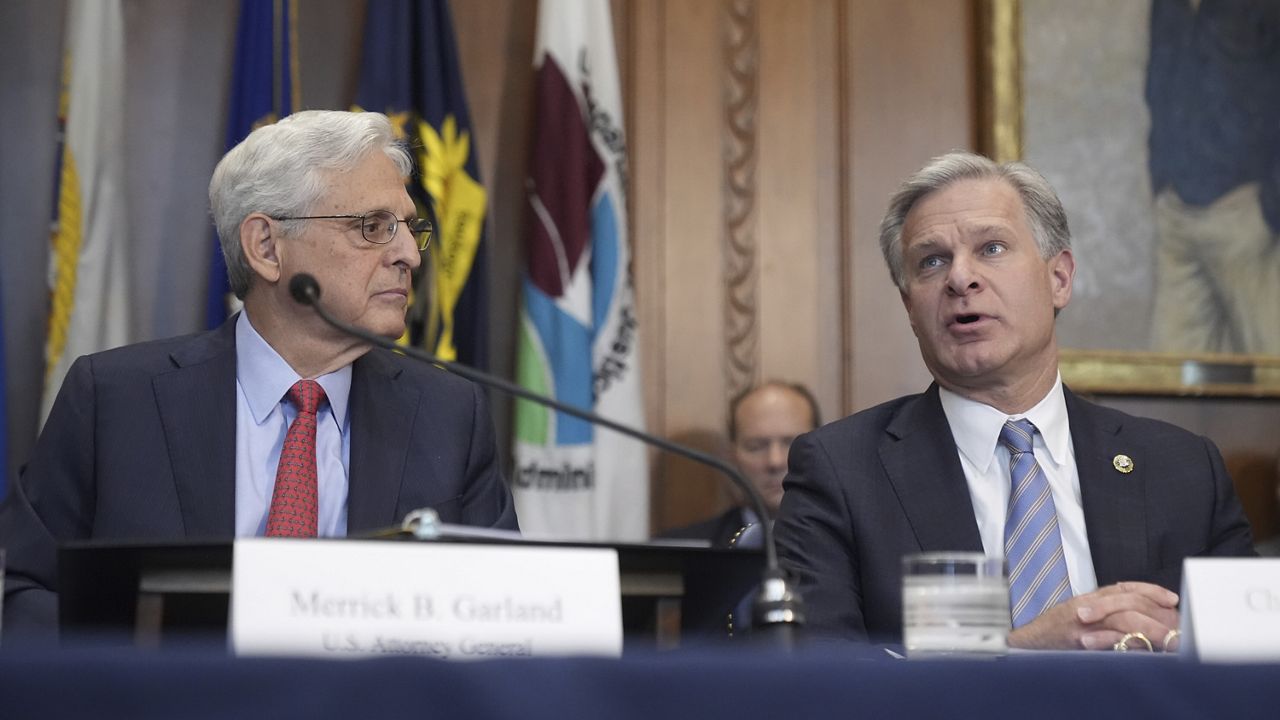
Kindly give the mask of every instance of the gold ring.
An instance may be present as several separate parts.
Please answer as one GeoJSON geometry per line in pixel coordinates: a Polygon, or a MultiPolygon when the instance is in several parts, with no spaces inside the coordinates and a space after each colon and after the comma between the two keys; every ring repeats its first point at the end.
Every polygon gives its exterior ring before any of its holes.
{"type": "Polygon", "coordinates": [[[1180,638],[1180,630],[1175,628],[1168,631],[1162,642],[1162,648],[1164,652],[1171,652],[1170,643],[1180,638]]]}
{"type": "Polygon", "coordinates": [[[1146,647],[1147,651],[1153,651],[1154,649],[1150,640],[1141,632],[1131,632],[1125,634],[1122,638],[1113,645],[1113,650],[1120,652],[1126,652],[1131,651],[1127,643],[1131,640],[1140,640],[1146,647]]]}

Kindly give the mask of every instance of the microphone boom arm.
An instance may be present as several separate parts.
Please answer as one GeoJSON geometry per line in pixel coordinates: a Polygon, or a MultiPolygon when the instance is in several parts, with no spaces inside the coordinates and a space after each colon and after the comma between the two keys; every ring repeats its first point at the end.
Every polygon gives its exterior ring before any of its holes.
{"type": "MultiPolygon", "coordinates": [[[[320,289],[316,280],[308,274],[299,274],[292,277],[289,284],[290,293],[297,302],[311,307],[321,319],[336,329],[372,344],[440,367],[446,371],[482,385],[491,386],[509,394],[581,419],[718,470],[746,495],[760,521],[766,569],[761,598],[757,599],[756,622],[771,626],[787,626],[804,622],[799,598],[787,585],[778,563],[772,524],[760,493],[733,467],[719,458],[621,424],[590,411],[533,392],[512,382],[436,356],[414,347],[397,345],[394,341],[341,321],[334,317],[319,303],[320,289]],[[762,600],[770,606],[760,610],[762,600]]],[[[788,636],[783,639],[789,645],[792,638],[788,636]]]]}

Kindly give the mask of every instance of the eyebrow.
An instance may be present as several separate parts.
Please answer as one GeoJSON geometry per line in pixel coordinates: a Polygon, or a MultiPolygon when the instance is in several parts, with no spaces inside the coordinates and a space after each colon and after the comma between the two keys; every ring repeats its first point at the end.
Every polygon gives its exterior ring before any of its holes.
{"type": "Polygon", "coordinates": [[[907,255],[926,254],[930,254],[937,251],[946,249],[943,243],[935,237],[930,237],[914,243],[909,243],[906,247],[905,251],[907,255]]]}
{"type": "MultiPolygon", "coordinates": [[[[967,228],[966,235],[968,241],[984,242],[994,239],[1006,239],[1014,235],[1013,231],[1006,226],[999,224],[983,224],[967,228]]],[[[912,252],[922,248],[927,249],[944,249],[950,243],[944,243],[938,235],[931,233],[914,243],[907,239],[905,245],[908,252],[912,252]]]]}
{"type": "Polygon", "coordinates": [[[379,208],[379,210],[383,210],[389,212],[401,220],[410,220],[417,219],[419,215],[416,207],[402,217],[397,211],[389,207],[384,208],[379,208]]]}
{"type": "Polygon", "coordinates": [[[993,237],[1003,239],[1015,234],[1009,227],[999,224],[983,224],[971,228],[969,234],[977,237],[981,239],[985,239],[993,237]]]}

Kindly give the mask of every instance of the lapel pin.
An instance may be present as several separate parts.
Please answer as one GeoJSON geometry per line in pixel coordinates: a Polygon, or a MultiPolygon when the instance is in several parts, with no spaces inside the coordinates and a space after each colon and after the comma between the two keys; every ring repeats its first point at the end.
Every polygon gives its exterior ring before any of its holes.
{"type": "Polygon", "coordinates": [[[1131,473],[1134,469],[1135,465],[1133,461],[1129,456],[1122,454],[1118,454],[1113,459],[1113,467],[1121,473],[1126,474],[1131,473]]]}

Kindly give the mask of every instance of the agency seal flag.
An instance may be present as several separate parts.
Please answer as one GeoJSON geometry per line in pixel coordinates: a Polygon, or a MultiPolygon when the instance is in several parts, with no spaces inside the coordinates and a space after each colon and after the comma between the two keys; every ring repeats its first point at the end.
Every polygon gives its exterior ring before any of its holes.
{"type": "MultiPolygon", "coordinates": [[[[533,150],[528,180],[527,261],[517,353],[517,380],[524,386],[623,423],[643,427],[637,337],[626,223],[627,158],[619,82],[608,0],[540,0],[534,65],[536,70],[533,150]]],[[[517,401],[514,423],[516,439],[513,490],[523,533],[529,535],[589,539],[641,540],[648,535],[649,503],[647,449],[639,442],[529,403],[517,401]]]]}

